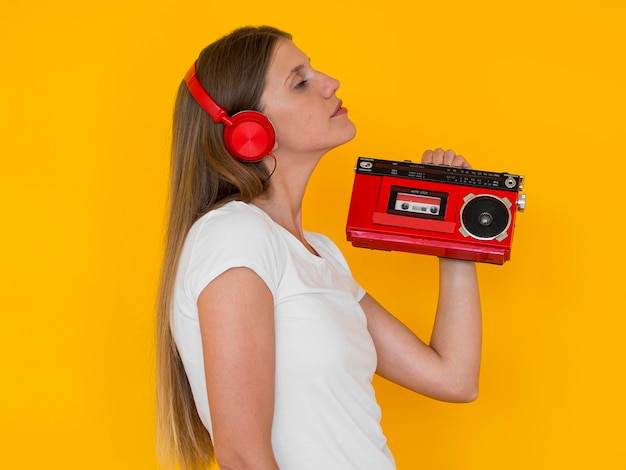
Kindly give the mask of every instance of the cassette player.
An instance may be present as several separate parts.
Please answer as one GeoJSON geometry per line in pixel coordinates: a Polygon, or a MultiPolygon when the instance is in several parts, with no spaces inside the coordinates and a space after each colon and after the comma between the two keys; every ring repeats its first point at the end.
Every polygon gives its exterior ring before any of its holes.
{"type": "Polygon", "coordinates": [[[347,238],[354,246],[380,250],[409,252],[495,264],[504,264],[510,257],[516,213],[525,210],[526,196],[522,193],[524,176],[507,173],[498,173],[453,167],[359,157],[355,169],[355,176],[346,229],[347,238]]]}

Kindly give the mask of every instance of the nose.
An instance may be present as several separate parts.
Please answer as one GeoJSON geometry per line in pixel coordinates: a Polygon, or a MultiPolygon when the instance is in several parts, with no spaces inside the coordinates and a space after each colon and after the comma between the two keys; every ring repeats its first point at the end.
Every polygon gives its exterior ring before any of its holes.
{"type": "Polygon", "coordinates": [[[340,81],[322,72],[319,72],[321,76],[322,90],[324,98],[329,98],[333,96],[340,86],[340,81]]]}

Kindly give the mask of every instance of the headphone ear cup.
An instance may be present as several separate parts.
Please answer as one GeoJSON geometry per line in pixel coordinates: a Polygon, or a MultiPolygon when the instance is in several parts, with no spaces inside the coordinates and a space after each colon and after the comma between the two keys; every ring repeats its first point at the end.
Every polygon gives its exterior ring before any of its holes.
{"type": "Polygon", "coordinates": [[[247,162],[253,162],[260,161],[270,153],[274,147],[275,141],[275,131],[273,125],[266,116],[261,113],[254,111],[242,111],[232,116],[232,124],[224,127],[224,141],[227,149],[235,158],[247,162]]]}

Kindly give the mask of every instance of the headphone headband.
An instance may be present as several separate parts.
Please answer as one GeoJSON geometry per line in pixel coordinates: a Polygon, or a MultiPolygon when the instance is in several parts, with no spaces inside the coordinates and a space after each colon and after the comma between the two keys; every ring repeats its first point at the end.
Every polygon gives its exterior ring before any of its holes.
{"type": "MultiPolygon", "coordinates": [[[[194,62],[188,71],[185,76],[185,81],[188,88],[192,95],[198,103],[213,119],[215,123],[225,122],[224,117],[228,117],[227,112],[216,103],[199,81],[196,72],[196,62],[194,62]]],[[[225,123],[230,125],[232,124],[232,120],[228,119],[225,123]]]]}

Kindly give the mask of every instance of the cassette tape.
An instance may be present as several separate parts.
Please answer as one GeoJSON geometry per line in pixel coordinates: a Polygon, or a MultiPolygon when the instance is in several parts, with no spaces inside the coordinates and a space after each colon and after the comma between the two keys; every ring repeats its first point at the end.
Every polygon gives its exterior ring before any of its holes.
{"type": "Polygon", "coordinates": [[[409,161],[394,161],[359,157],[355,169],[355,175],[346,228],[347,239],[354,246],[380,250],[409,252],[495,264],[503,264],[510,259],[516,214],[524,210],[527,196],[522,194],[524,177],[519,175],[414,163],[409,161]]]}

